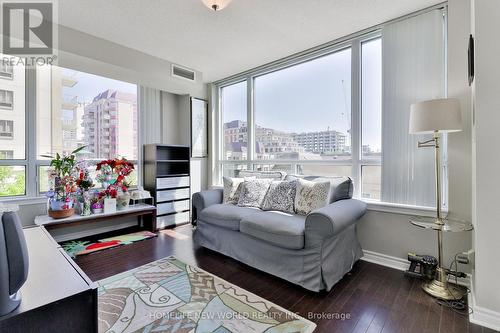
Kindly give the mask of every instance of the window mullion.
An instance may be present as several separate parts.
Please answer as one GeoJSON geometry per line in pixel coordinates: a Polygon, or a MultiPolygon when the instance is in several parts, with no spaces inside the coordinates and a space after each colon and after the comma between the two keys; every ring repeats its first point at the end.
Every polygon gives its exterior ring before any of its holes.
{"type": "Polygon", "coordinates": [[[255,142],[254,137],[255,139],[254,108],[254,81],[252,77],[248,77],[247,80],[247,142],[247,161],[251,161],[255,159],[255,142]]]}
{"type": "Polygon", "coordinates": [[[359,197],[361,192],[360,188],[361,184],[360,148],[361,146],[361,70],[360,40],[354,40],[351,46],[351,142],[352,164],[352,175],[355,186],[354,196],[359,197]]]}
{"type": "Polygon", "coordinates": [[[26,195],[29,197],[38,197],[38,184],[39,184],[37,172],[36,141],[36,69],[33,67],[26,67],[26,90],[25,94],[26,120],[26,158],[27,162],[26,171],[26,195]]]}

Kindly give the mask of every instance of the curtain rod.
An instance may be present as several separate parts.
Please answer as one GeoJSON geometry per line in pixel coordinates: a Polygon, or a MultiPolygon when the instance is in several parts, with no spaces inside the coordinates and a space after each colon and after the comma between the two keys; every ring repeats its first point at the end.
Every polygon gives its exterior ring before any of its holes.
{"type": "Polygon", "coordinates": [[[378,31],[384,26],[398,22],[438,9],[445,9],[447,6],[447,1],[441,3],[395,18],[373,26],[336,39],[306,50],[295,53],[291,55],[250,69],[213,82],[214,85],[221,85],[242,79],[257,72],[265,71],[279,67],[288,63],[292,60],[309,55],[320,52],[323,50],[332,48],[353,39],[378,31]]]}

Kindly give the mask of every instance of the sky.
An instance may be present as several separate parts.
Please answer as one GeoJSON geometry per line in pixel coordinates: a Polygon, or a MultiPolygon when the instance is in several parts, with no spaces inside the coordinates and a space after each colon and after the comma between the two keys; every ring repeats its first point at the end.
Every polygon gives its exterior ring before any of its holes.
{"type": "MultiPolygon", "coordinates": [[[[254,96],[255,121],[257,125],[287,132],[299,132],[320,131],[329,129],[339,131],[345,134],[349,134],[351,118],[351,49],[346,49],[324,57],[268,74],[257,77],[254,83],[254,96]]],[[[381,108],[381,44],[380,40],[363,43],[362,52],[362,119],[363,145],[368,144],[375,151],[380,150],[381,108]]],[[[246,121],[246,81],[223,88],[222,106],[224,122],[238,119],[246,121]]]]}
{"type": "Polygon", "coordinates": [[[102,92],[106,91],[107,89],[111,89],[130,93],[137,94],[137,85],[126,82],[111,79],[95,75],[63,68],[61,68],[64,75],[72,78],[76,80],[77,84],[71,88],[67,87],[64,88],[64,97],[69,97],[78,96],[78,102],[91,102],[95,96],[102,92]]]}

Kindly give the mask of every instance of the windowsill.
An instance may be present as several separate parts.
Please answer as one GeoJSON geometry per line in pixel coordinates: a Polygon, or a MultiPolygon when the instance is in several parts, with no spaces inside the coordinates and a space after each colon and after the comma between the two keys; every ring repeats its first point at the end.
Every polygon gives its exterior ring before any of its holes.
{"type": "MultiPolygon", "coordinates": [[[[402,204],[388,203],[372,200],[364,199],[360,199],[365,202],[366,202],[368,206],[368,210],[373,211],[388,213],[399,214],[404,215],[415,216],[413,215],[423,216],[436,217],[436,208],[430,207],[418,206],[406,205],[402,204]]],[[[446,215],[449,210],[445,209],[441,212],[446,215]]]]}
{"type": "MultiPolygon", "coordinates": [[[[13,197],[0,198],[0,204],[11,204],[23,206],[24,205],[30,205],[46,203],[48,199],[45,196],[41,195],[43,196],[35,197],[29,197],[25,196],[13,197]]],[[[139,186],[134,186],[129,188],[129,191],[137,190],[139,186]]],[[[102,190],[102,188],[101,188],[97,188],[95,189],[102,190]]]]}

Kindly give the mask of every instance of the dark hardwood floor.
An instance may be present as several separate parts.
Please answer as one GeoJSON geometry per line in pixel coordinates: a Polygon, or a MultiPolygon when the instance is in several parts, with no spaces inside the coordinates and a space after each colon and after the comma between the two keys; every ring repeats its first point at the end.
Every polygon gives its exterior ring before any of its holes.
{"type": "Polygon", "coordinates": [[[401,271],[396,270],[362,261],[357,262],[352,270],[328,293],[314,293],[240,263],[232,259],[212,251],[196,246],[191,239],[192,230],[190,226],[183,226],[172,230],[160,232],[158,237],[140,242],[79,257],[76,262],[92,280],[96,281],[170,255],[174,255],[182,261],[197,266],[230,282],[317,323],[316,332],[385,332],[404,332],[489,333],[493,330],[469,323],[468,318],[436,303],[434,299],[421,290],[419,280],[405,277],[401,271]],[[344,315],[344,319],[330,319],[337,314],[344,315]]]}

